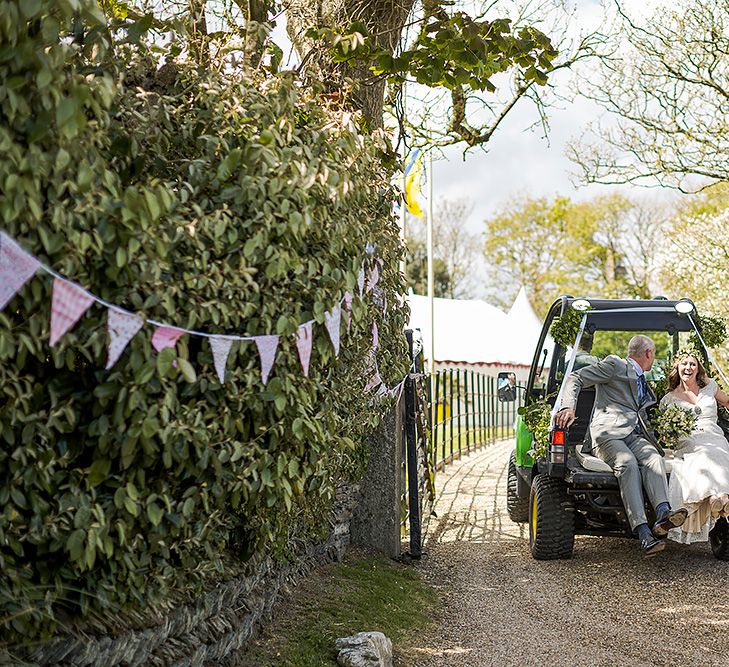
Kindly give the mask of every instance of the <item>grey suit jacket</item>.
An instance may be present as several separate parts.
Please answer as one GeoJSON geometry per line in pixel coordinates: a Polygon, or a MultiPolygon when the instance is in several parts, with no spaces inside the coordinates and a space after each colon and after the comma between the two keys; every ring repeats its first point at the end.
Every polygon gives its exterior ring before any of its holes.
{"type": "Polygon", "coordinates": [[[566,378],[560,408],[575,408],[579,393],[582,388],[595,386],[596,393],[593,411],[590,422],[590,433],[593,443],[598,446],[611,440],[627,438],[640,422],[645,437],[663,454],[662,448],[658,444],[648,421],[646,409],[656,403],[655,397],[651,391],[649,399],[640,407],[638,403],[637,375],[631,362],[611,355],[603,360],[574,372],[566,378]]]}

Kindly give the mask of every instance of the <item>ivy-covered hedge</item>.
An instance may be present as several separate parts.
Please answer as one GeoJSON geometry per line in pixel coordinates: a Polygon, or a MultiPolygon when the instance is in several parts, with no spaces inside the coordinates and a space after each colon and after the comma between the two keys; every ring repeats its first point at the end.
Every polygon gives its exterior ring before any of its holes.
{"type": "Polygon", "coordinates": [[[110,60],[104,18],[92,0],[0,0],[0,226],[47,264],[108,301],[158,320],[216,333],[283,335],[269,385],[263,387],[254,344],[234,344],[224,386],[216,378],[207,341],[185,336],[176,351],[198,371],[194,382],[169,349],[158,355],[150,345],[151,328],[143,328],[111,371],[104,370],[107,340],[105,311],[95,305],[52,351],[48,345],[52,279],[39,273],[0,314],[0,613],[5,641],[32,640],[81,614],[146,603],[177,587],[200,586],[228,554],[244,562],[270,550],[284,558],[292,525],[319,526],[338,481],[356,474],[365,455],[361,442],[382,411],[363,390],[373,317],[379,322],[379,365],[389,385],[405,374],[399,243],[391,212],[393,159],[381,137],[360,135],[339,112],[325,112],[293,79],[282,76],[252,83],[231,72],[203,74],[178,63],[161,87],[135,88],[135,71],[155,72],[159,62],[120,48],[110,60]],[[378,294],[355,300],[351,333],[342,322],[343,349],[336,359],[323,327],[317,325],[309,378],[302,376],[293,336],[297,325],[313,317],[319,323],[347,289],[354,293],[367,242],[384,261],[378,294]],[[127,75],[127,84],[109,67],[111,61],[127,75]]]}

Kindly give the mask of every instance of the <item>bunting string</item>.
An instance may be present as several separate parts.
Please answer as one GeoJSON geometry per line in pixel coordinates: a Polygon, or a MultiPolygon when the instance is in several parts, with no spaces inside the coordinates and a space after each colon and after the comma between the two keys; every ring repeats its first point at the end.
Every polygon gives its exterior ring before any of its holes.
{"type": "MultiPolygon", "coordinates": [[[[103,299],[39,261],[6,232],[0,230],[0,310],[4,309],[17,292],[40,270],[54,278],[51,309],[50,342],[51,348],[70,331],[94,303],[107,309],[107,323],[109,342],[106,369],[112,368],[134,336],[147,324],[155,327],[150,341],[157,352],[174,347],[184,334],[209,339],[216,372],[222,384],[225,379],[226,367],[232,344],[236,341],[252,341],[256,344],[261,365],[261,380],[266,384],[274,364],[280,335],[246,335],[231,333],[220,334],[181,327],[152,319],[147,319],[103,299]]],[[[347,291],[326,314],[324,323],[336,356],[340,353],[342,304],[345,306],[348,334],[351,326],[352,293],[347,291]]],[[[357,279],[357,287],[362,299],[379,281],[379,269],[384,263],[382,259],[374,256],[376,246],[367,243],[365,251],[369,258],[362,260],[357,279]]],[[[299,325],[296,332],[296,346],[304,375],[308,377],[315,319],[311,319],[299,325]]],[[[377,328],[373,320],[373,331],[376,342],[377,328]]]]}

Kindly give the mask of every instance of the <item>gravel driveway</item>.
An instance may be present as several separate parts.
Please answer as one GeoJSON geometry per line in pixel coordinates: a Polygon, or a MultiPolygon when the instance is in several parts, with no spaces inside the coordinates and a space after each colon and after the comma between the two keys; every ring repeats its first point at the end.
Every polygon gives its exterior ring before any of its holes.
{"type": "Polygon", "coordinates": [[[708,545],[684,546],[670,543],[665,551],[650,561],[642,558],[635,540],[577,536],[573,561],[538,562],[530,558],[527,526],[510,522],[505,507],[506,470],[511,443],[504,441],[462,459],[437,475],[438,500],[420,569],[428,581],[439,590],[443,603],[436,620],[437,628],[402,651],[398,665],[410,667],[563,666],[726,666],[729,662],[729,564],[714,560],[708,545]]]}

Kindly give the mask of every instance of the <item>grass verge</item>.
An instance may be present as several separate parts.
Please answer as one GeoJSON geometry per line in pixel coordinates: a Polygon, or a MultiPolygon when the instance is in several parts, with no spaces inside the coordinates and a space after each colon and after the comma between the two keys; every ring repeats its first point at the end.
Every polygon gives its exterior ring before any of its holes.
{"type": "Polygon", "coordinates": [[[379,555],[355,553],[348,556],[345,562],[320,568],[298,586],[289,598],[279,604],[277,618],[241,658],[240,667],[323,667],[336,666],[335,639],[362,631],[381,631],[392,640],[396,654],[399,642],[409,635],[428,627],[437,598],[434,590],[423,581],[416,570],[379,555]]]}

